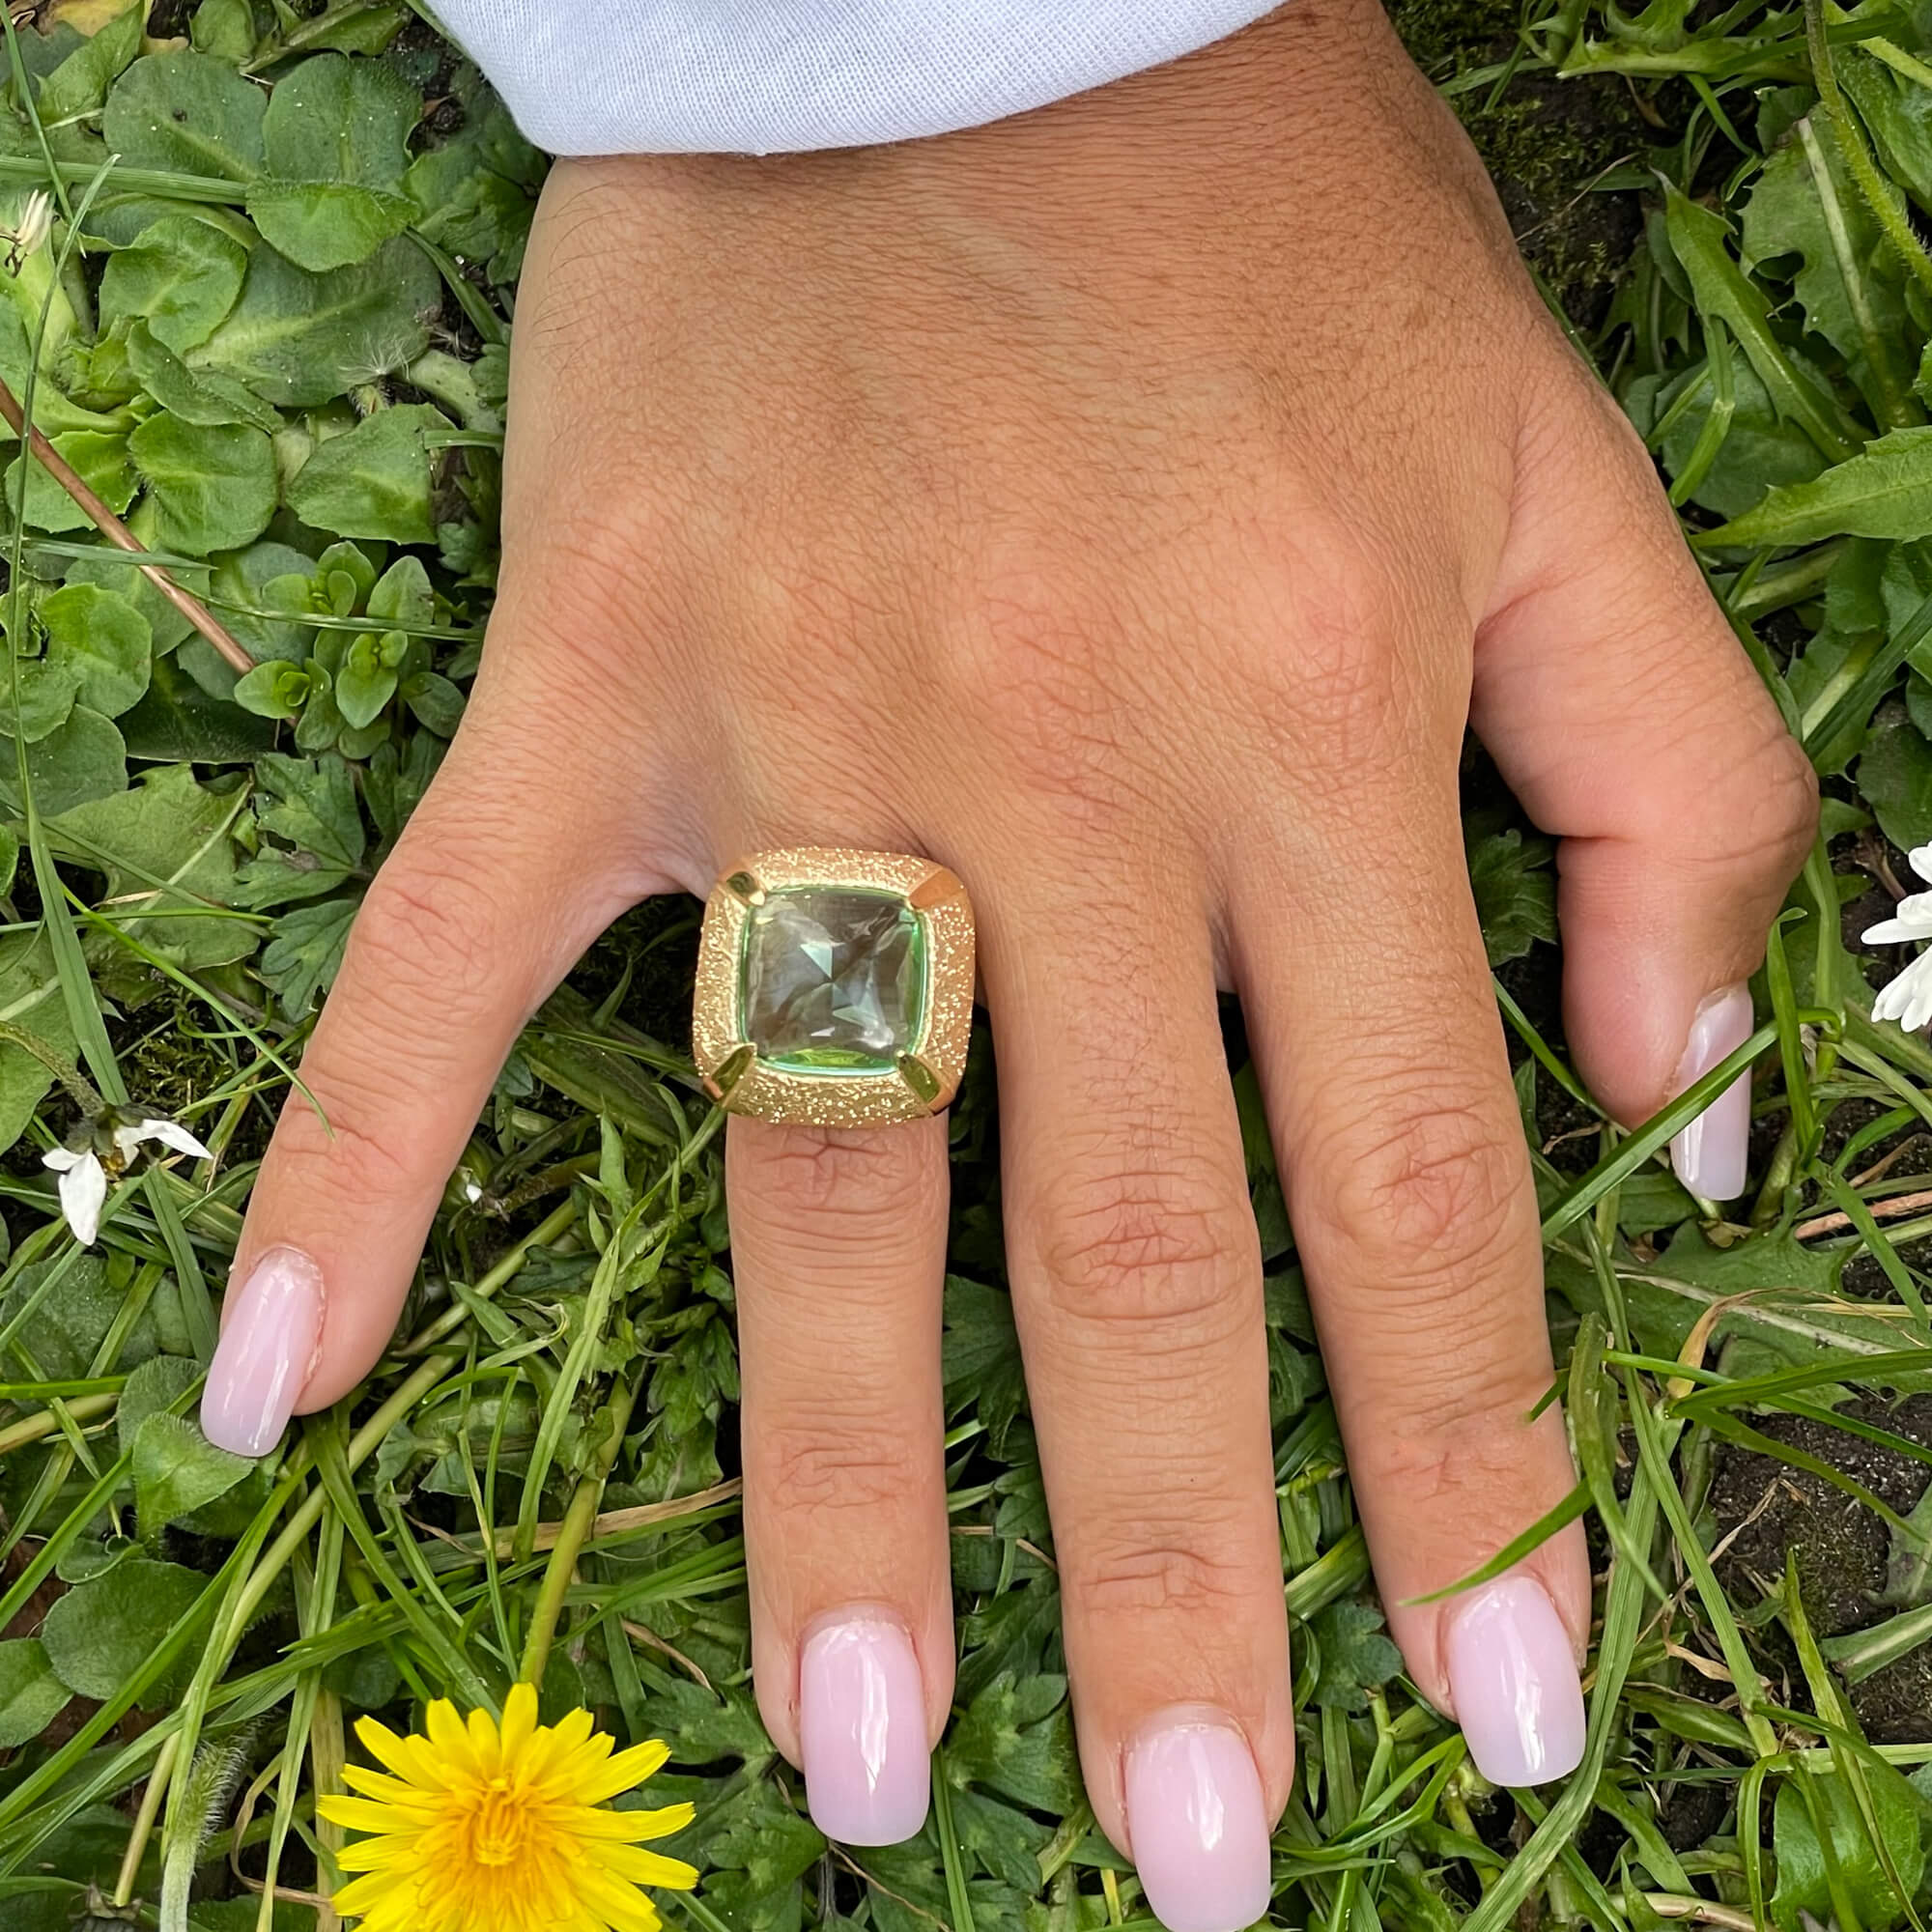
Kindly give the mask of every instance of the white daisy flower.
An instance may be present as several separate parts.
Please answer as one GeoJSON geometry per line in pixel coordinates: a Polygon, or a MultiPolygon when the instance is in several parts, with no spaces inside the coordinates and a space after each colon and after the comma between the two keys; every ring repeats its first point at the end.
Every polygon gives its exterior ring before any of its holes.
{"type": "MultiPolygon", "coordinates": [[[[1873,1017],[1878,1020],[1894,1020],[1907,1032],[1918,1032],[1932,1023],[1932,951],[1917,956],[1879,992],[1873,1003],[1873,1017]]],[[[1932,941],[1932,892],[1910,895],[1899,901],[1893,918],[1869,927],[1861,936],[1862,943],[1874,945],[1932,941]]],[[[1912,868],[1921,879],[1932,885],[1932,844],[1914,849],[1908,856],[1912,868]]]]}
{"type": "MultiPolygon", "coordinates": [[[[61,1147],[43,1154],[43,1165],[56,1173],[62,1214],[79,1243],[91,1246],[97,1238],[109,1182],[108,1166],[92,1147],[80,1151],[61,1147]]],[[[113,1125],[110,1134],[115,1171],[122,1171],[144,1143],[155,1143],[171,1151],[200,1158],[212,1158],[211,1151],[188,1130],[173,1121],[152,1117],[113,1125]]]]}
{"type": "Polygon", "coordinates": [[[0,236],[9,245],[5,261],[9,271],[17,274],[24,261],[46,242],[53,225],[54,206],[51,196],[45,190],[37,190],[26,200],[16,226],[0,226],[0,236]]]}
{"type": "Polygon", "coordinates": [[[91,1246],[97,1238],[108,1184],[104,1167],[96,1152],[58,1148],[43,1154],[43,1165],[58,1173],[57,1185],[62,1214],[76,1238],[83,1246],[91,1246]]]}

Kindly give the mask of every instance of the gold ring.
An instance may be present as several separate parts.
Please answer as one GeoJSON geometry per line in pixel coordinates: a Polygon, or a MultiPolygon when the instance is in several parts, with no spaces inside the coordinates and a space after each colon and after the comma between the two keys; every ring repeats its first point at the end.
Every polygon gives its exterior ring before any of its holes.
{"type": "Polygon", "coordinates": [[[942,1111],[957,1090],[967,1056],[974,986],[975,928],[967,890],[950,870],[923,857],[839,848],[791,848],[755,854],[722,874],[706,904],[696,976],[693,1033],[695,1057],[708,1094],[734,1113],[784,1123],[858,1127],[905,1122],[942,1111]]]}

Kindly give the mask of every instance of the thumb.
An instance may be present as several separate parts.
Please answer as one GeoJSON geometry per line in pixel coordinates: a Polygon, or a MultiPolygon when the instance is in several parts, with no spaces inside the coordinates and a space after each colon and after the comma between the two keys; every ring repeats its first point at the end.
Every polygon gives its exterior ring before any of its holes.
{"type": "MultiPolygon", "coordinates": [[[[1558,838],[1566,1032],[1582,1074],[1613,1118],[1634,1126],[1742,1044],[1753,1026],[1747,980],[1763,959],[1768,930],[1817,833],[1817,778],[1691,562],[1643,447],[1610,398],[1567,358],[1554,384],[1526,418],[1500,601],[1478,634],[1472,716],[1476,729],[1531,816],[1558,838]]],[[[1671,1146],[1678,1178],[1702,1200],[1728,1201],[1746,1186],[1749,1109],[1748,1076],[1741,1076],[1671,1146]]]]}
{"type": "Polygon", "coordinates": [[[580,724],[567,743],[539,724],[544,708],[480,688],[450,754],[359,908],[339,976],[303,1059],[302,1077],[315,1101],[290,1094],[256,1182],[223,1309],[223,1326],[200,1411],[209,1440],[243,1455],[270,1450],[293,1413],[335,1402],[369,1371],[389,1340],[443,1187],[520,1029],[599,930],[630,903],[662,886],[611,851],[611,824],[627,816],[598,793],[598,778],[622,767],[621,757],[586,755],[580,724]]]}

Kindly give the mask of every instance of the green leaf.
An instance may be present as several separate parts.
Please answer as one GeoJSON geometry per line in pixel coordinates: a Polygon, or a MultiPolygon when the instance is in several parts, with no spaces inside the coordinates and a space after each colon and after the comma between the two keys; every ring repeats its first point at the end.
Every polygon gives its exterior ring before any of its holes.
{"type": "Polygon", "coordinates": [[[402,687],[402,695],[411,711],[427,729],[444,738],[452,738],[460,725],[465,708],[464,695],[454,683],[435,672],[423,671],[412,675],[402,687]]]}
{"type": "Polygon", "coordinates": [[[367,592],[366,614],[383,626],[422,626],[432,622],[435,611],[434,593],[424,565],[418,556],[407,554],[398,557],[367,592]]]}
{"type": "Polygon", "coordinates": [[[1696,539],[1701,545],[1746,547],[1803,545],[1838,535],[1907,539],[1932,535],[1932,427],[1897,429],[1866,445],[1862,451],[1807,482],[1773,488],[1758,508],[1696,539]]]}
{"type": "MultiPolygon", "coordinates": [[[[96,495],[119,515],[126,512],[139,487],[139,478],[129,458],[128,438],[121,434],[80,430],[50,436],[53,446],[96,495]]],[[[53,532],[93,528],[89,516],[36,461],[30,467],[27,494],[27,522],[37,529],[53,532]]],[[[18,511],[21,458],[16,456],[7,469],[6,501],[9,514],[18,511]]]]}
{"type": "Polygon", "coordinates": [[[424,317],[438,313],[443,294],[437,271],[415,244],[398,237],[364,263],[319,275],[299,268],[270,248],[254,251],[238,303],[214,333],[186,357],[191,369],[233,376],[264,399],[285,409],[327,404],[353,388],[404,370],[429,341],[424,317]]]}
{"type": "Polygon", "coordinates": [[[1020,1678],[1004,1672],[978,1694],[954,1723],[947,1741],[947,1761],[950,1772],[1024,1805],[1059,1814],[1071,1810],[1081,1791],[1065,1678],[1051,1674],[1035,1674],[1020,1678]]]}
{"type": "Polygon", "coordinates": [[[433,542],[435,531],[431,511],[431,460],[424,439],[428,432],[450,427],[440,412],[429,405],[399,405],[376,411],[349,433],[321,444],[287,487],[289,506],[309,526],[352,537],[382,538],[407,543],[433,542]]]}
{"type": "Polygon", "coordinates": [[[47,833],[55,852],[105,874],[110,914],[148,949],[160,951],[187,970],[204,970],[247,956],[256,947],[256,933],[249,922],[219,916],[235,891],[236,864],[232,838],[222,829],[236,812],[235,792],[217,793],[197,783],[192,766],[181,764],[149,770],[132,789],[86,804],[47,820],[47,833]]]}
{"type": "Polygon", "coordinates": [[[422,111],[421,98],[392,69],[381,63],[327,53],[303,61],[277,80],[263,126],[267,168],[271,174],[292,180],[350,183],[389,190],[400,186],[409,164],[407,142],[422,111]]]}
{"type": "Polygon", "coordinates": [[[415,215],[415,204],[405,195],[350,185],[288,181],[264,177],[250,185],[246,208],[266,240],[289,260],[307,270],[323,271],[364,261],[387,241],[406,232],[415,215]]]}
{"type": "Polygon", "coordinates": [[[273,936],[258,961],[258,971],[291,1018],[299,1018],[311,1010],[317,995],[330,984],[339,967],[358,900],[351,897],[298,907],[275,921],[273,936]]]}
{"type": "Polygon", "coordinates": [[[107,99],[101,128],[107,146],[131,167],[223,178],[247,183],[265,170],[263,122],[269,99],[226,63],[188,49],[147,56],[134,62],[117,81],[107,99]]]}
{"type": "Polygon", "coordinates": [[[1471,886],[1491,966],[1494,967],[1526,954],[1537,939],[1553,944],[1557,937],[1554,874],[1550,869],[1551,842],[1539,837],[1525,840],[1520,829],[1514,827],[1480,834],[1466,847],[1471,886]]]}
{"type": "Polygon", "coordinates": [[[1932,1601],[1932,1486],[1928,1488],[1906,1518],[1904,1528],[1894,1527],[1891,1532],[1884,1602],[1899,1608],[1917,1608],[1932,1601]]]}
{"type": "Polygon", "coordinates": [[[1902,270],[1830,132],[1811,130],[1808,123],[1799,138],[1774,155],[1759,177],[1743,215],[1743,266],[1750,271],[1785,256],[1797,258],[1791,285],[1809,327],[1844,356],[1848,372],[1882,422],[1897,419],[1892,412],[1909,391],[1912,374],[1903,354],[1908,328],[1902,270]]]}
{"type": "Polygon", "coordinates": [[[332,867],[348,872],[360,865],[367,845],[350,766],[332,753],[312,762],[273,753],[259,760],[257,775],[262,788],[255,805],[262,830],[332,867]]]}
{"type": "MultiPolygon", "coordinates": [[[[23,659],[17,669],[17,704],[13,690],[0,684],[0,727],[8,738],[21,737],[30,745],[37,744],[66,724],[73,709],[79,694],[79,676],[71,666],[50,664],[43,659],[23,659]]],[[[12,746],[0,741],[0,757],[12,758],[12,746]]]]}
{"type": "MultiPolygon", "coordinates": [[[[114,723],[86,705],[77,705],[60,728],[27,749],[28,778],[42,813],[55,815],[88,801],[124,791],[128,782],[125,744],[114,723]]],[[[14,762],[0,740],[0,810],[17,815],[23,809],[15,780],[14,762]]]]}
{"type": "Polygon", "coordinates": [[[149,692],[139,704],[116,721],[131,757],[161,762],[198,761],[212,763],[242,762],[266,753],[273,743],[272,730],[234,705],[211,697],[173,657],[161,657],[153,666],[149,692]]]}
{"type": "Polygon", "coordinates": [[[193,14],[189,28],[191,43],[196,50],[223,61],[226,65],[241,67],[249,60],[257,43],[251,0],[202,0],[193,14]]]}
{"type": "MultiPolygon", "coordinates": [[[[271,657],[299,662],[307,658],[313,631],[293,619],[309,611],[313,558],[284,543],[261,542],[220,559],[211,575],[210,589],[232,632],[257,661],[271,657]],[[247,615],[225,607],[233,605],[265,611],[288,611],[288,617],[247,615]]],[[[197,652],[193,643],[183,645],[183,663],[213,696],[226,697],[236,682],[236,673],[211,651],[197,652]]]]}
{"type": "Polygon", "coordinates": [[[1901,74],[1860,46],[1846,46],[1834,53],[1834,66],[1842,85],[1856,103],[1889,178],[1904,186],[1924,211],[1932,213],[1932,91],[1901,74]]]}
{"type": "Polygon", "coordinates": [[[130,372],[150,396],[167,412],[185,422],[205,426],[240,422],[272,435],[281,425],[276,412],[233,379],[212,371],[192,372],[170,348],[156,339],[145,322],[135,322],[128,330],[126,346],[130,372]]]}
{"type": "Polygon", "coordinates": [[[255,1471],[254,1461],[210,1445],[195,1422],[185,1416],[154,1412],[140,1424],[133,1440],[132,1461],[138,1520],[143,1538],[154,1539],[163,1528],[227,1493],[255,1471]]]}
{"type": "Polygon", "coordinates": [[[943,1370],[949,1414],[976,1409],[996,1454],[1003,1450],[1009,1429],[1027,1405],[1024,1373],[1010,1296],[1004,1292],[951,1273],[945,1279],[943,1370]]]}
{"type": "Polygon", "coordinates": [[[326,53],[301,63],[275,86],[263,127],[269,175],[250,187],[248,210],[270,245],[306,270],[324,270],[360,262],[415,219],[416,204],[400,189],[408,163],[407,139],[421,111],[421,99],[392,71],[378,63],[326,53]]]}
{"type": "Polygon", "coordinates": [[[129,1376],[116,1408],[116,1444],[118,1453],[130,1456],[141,1426],[151,1415],[173,1407],[200,1379],[200,1368],[191,1358],[161,1354],[140,1364],[129,1376]]]}
{"type": "Polygon", "coordinates": [[[233,307],[242,286],[248,260],[247,251],[226,231],[191,214],[173,214],[156,221],[143,230],[134,243],[112,254],[103,272],[99,294],[100,322],[104,329],[125,319],[144,319],[155,339],[179,355],[204,342],[233,307]]]}
{"type": "Polygon", "coordinates": [[[1858,1768],[1868,1788],[1877,1832],[1907,1894],[1900,1900],[1879,1861],[1871,1835],[1850,1790],[1839,1774],[1798,1772],[1779,1787],[1774,1812],[1774,1846],[1778,1879],[1771,1913],[1781,1932],[1801,1932],[1801,1914],[1830,1920],[1834,1907],[1820,1839],[1799,1780],[1803,1780],[1823,1819],[1839,1880],[1864,1932],[1886,1932],[1904,1918],[1924,1869],[1919,1800],[1903,1776],[1883,1761],[1861,1757],[1858,1768]]]}
{"type": "Polygon", "coordinates": [[[261,431],[242,424],[200,426],[162,412],[149,419],[128,439],[128,447],[159,511],[159,541],[163,547],[198,555],[243,547],[261,534],[275,512],[277,480],[272,443],[261,431]]]}
{"type": "Polygon", "coordinates": [[[137,0],[127,0],[117,15],[99,28],[50,72],[41,85],[37,105],[41,119],[48,127],[99,113],[112,83],[138,54],[147,9],[137,0]]]}
{"type": "Polygon", "coordinates": [[[267,659],[240,677],[233,689],[232,700],[245,710],[264,718],[286,721],[298,717],[310,696],[327,686],[317,680],[327,676],[311,667],[278,659],[267,659]]]}
{"type": "Polygon", "coordinates": [[[1904,706],[1893,701],[1883,706],[1873,719],[1857,773],[1860,789],[1888,838],[1907,851],[1932,840],[1932,746],[1912,723],[1904,706]]]}
{"type": "Polygon", "coordinates": [[[1329,1605],[1316,1615],[1311,1625],[1321,1657],[1321,1670],[1312,1697],[1314,1704],[1356,1712],[1368,1709],[1369,1693],[1401,1673],[1402,1654],[1384,1633],[1383,1615],[1371,1605],[1344,1601],[1329,1605]]]}
{"type": "MultiPolygon", "coordinates": [[[[62,1061],[72,1062],[75,1040],[66,1003],[62,997],[49,943],[44,932],[31,930],[0,935],[0,1007],[14,1027],[45,1043],[62,1061]]],[[[11,1148],[24,1132],[42,1099],[54,1088],[54,1076],[43,1060],[25,1048],[10,1041],[0,1044],[0,1149],[11,1148]]],[[[42,1367],[54,1374],[49,1364],[43,1360],[42,1367]]]]}
{"type": "Polygon", "coordinates": [[[71,1691],[55,1676],[43,1642],[33,1636],[0,1641],[0,1748],[13,1748],[30,1743],[42,1735],[71,1698],[71,1691]]]}
{"type": "MultiPolygon", "coordinates": [[[[1689,500],[1724,518],[1740,516],[1756,504],[1772,485],[1808,481],[1826,468],[1827,461],[1810,438],[1794,424],[1780,419],[1761,380],[1747,363],[1733,362],[1733,414],[1723,441],[1689,500]]],[[[1666,434],[1660,453],[1673,481],[1690,468],[1715,401],[1708,387],[1701,400],[1692,404],[1666,434]]],[[[1701,362],[1657,392],[1658,416],[1704,374],[1701,362]]]]}
{"type": "Polygon", "coordinates": [[[397,672],[381,662],[381,640],[373,634],[364,634],[354,640],[334,684],[335,699],[344,719],[351,727],[366,727],[381,716],[399,686],[397,672]]]}
{"type": "Polygon", "coordinates": [[[1773,331],[1768,298],[1739,268],[1729,251],[1730,230],[1722,215],[1668,188],[1665,224],[1670,246],[1690,281],[1696,306],[1703,315],[1722,321],[1737,340],[1765,387],[1778,415],[1803,427],[1824,454],[1838,460],[1853,448],[1839,421],[1836,408],[1821,384],[1791,361],[1773,331]]]}
{"type": "MultiPolygon", "coordinates": [[[[173,1624],[197,1602],[209,1579],[194,1571],[170,1563],[136,1557],[77,1585],[50,1607],[41,1634],[55,1676],[72,1692],[101,1701],[113,1696],[150,1658],[173,1624]]],[[[173,1701],[198,1659],[191,1652],[150,1690],[148,1708],[161,1708],[173,1701]]]]}
{"type": "Polygon", "coordinates": [[[406,195],[387,195],[376,187],[350,187],[327,182],[279,182],[262,179],[247,190],[247,210],[268,242],[303,269],[340,269],[367,259],[393,236],[400,236],[415,216],[415,204],[406,195]]]}
{"type": "Polygon", "coordinates": [[[418,233],[460,259],[481,263],[489,279],[500,285],[518,274],[547,163],[518,130],[511,116],[472,65],[463,64],[448,90],[465,113],[460,129],[440,146],[419,156],[411,166],[405,184],[419,209],[418,233]]]}
{"type": "Polygon", "coordinates": [[[39,611],[49,635],[47,656],[50,667],[67,670],[75,680],[81,702],[107,717],[117,717],[136,703],[148,688],[151,671],[151,631],[147,620],[129,599],[93,583],[70,584],[43,600],[39,611]]]}

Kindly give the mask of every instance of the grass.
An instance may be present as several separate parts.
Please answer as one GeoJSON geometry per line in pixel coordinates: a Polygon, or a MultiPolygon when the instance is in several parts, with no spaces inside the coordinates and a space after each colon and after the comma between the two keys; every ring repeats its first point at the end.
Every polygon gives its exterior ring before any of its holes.
{"type": "MultiPolygon", "coordinates": [[[[13,1932],[104,1920],[325,1932],[337,1835],[313,1815],[363,1710],[409,1726],[431,1694],[492,1701],[527,1665],[552,1711],[588,1702],[622,1739],[666,1736],[704,1890],[666,1910],[693,1932],[789,1932],[840,1922],[890,1932],[1065,1932],[1148,1922],[1132,1873],[1093,1828],[1072,1752],[1047,1523],[1001,1267],[994,1094],[981,1051],[957,1109],[946,1356],[960,1674],[932,1823],[912,1846],[847,1854],[819,1838],[753,1706],[736,1486],[736,1359],[718,1126],[684,1056],[693,909],[666,902],[620,921],[524,1037],[443,1203],[398,1338],[366,1387],[257,1468],[214,1456],[188,1422],[247,1185],[359,893],[440,755],[489,607],[505,326],[540,161],[518,150],[477,81],[400,9],[343,0],[296,28],[247,5],[207,0],[189,61],[144,51],[131,16],[12,37],[0,197],[57,173],[81,217],[66,274],[9,284],[0,311],[0,377],[35,387],[37,416],[106,492],[160,405],[208,414],[188,458],[222,481],[199,505],[170,499],[151,460],[129,519],[148,551],[198,568],[216,613],[282,668],[245,687],[36,490],[15,518],[0,970],[0,1918],[13,1932]],[[352,318],[304,342],[302,394],[228,317],[297,315],[270,204],[160,145],[105,166],[121,100],[192,110],[206,155],[260,138],[220,67],[286,84],[313,47],[347,49],[347,87],[443,103],[366,169],[417,211],[406,234],[339,233],[327,275],[352,318]],[[39,1155],[79,1124],[63,1065],[191,1122],[219,1159],[128,1178],[94,1252],[64,1235],[39,1155]],[[296,450],[384,410],[442,406],[384,484],[421,514],[377,537],[299,520],[296,450]],[[210,308],[164,357],[157,297],[112,249],[202,247],[210,308]],[[124,653],[58,708],[65,595],[124,653]],[[409,649],[391,679],[358,644],[380,611],[409,649]],[[226,456],[274,432],[284,466],[266,485],[226,456]],[[197,207],[238,229],[157,229],[197,207]]],[[[1932,1204],[1932,1047],[1869,1019],[1871,988],[1905,962],[1859,951],[1932,832],[1932,654],[1917,635],[1932,570],[1932,467],[1915,454],[1929,318],[1917,225],[1932,215],[1932,20],[1921,7],[1470,5],[1404,0],[1400,23],[1471,126],[1547,292],[1651,442],[1722,603],[1827,781],[1825,838],[1793,894],[1759,992],[1751,1193],[1708,1221],[1660,1161],[1675,1114],[1624,1137],[1591,1107],[1557,1031],[1549,852],[1471,755],[1467,842],[1545,1214],[1550,1313],[1600,1581],[1584,1769],[1542,1795],[1492,1791],[1404,1679],[1380,1618],[1236,1014],[1228,1031],[1264,1252],[1284,1577],[1294,1623],[1300,1768],[1276,1847],[1277,1918],[1326,1927],[1767,1925],[1883,1932],[1925,1918],[1932,1771],[1932,1347],[1923,1290],[1932,1204]],[[1903,464],[1915,527],[1878,534],[1833,501],[1835,466],[1881,441],[1903,464]]]]}

